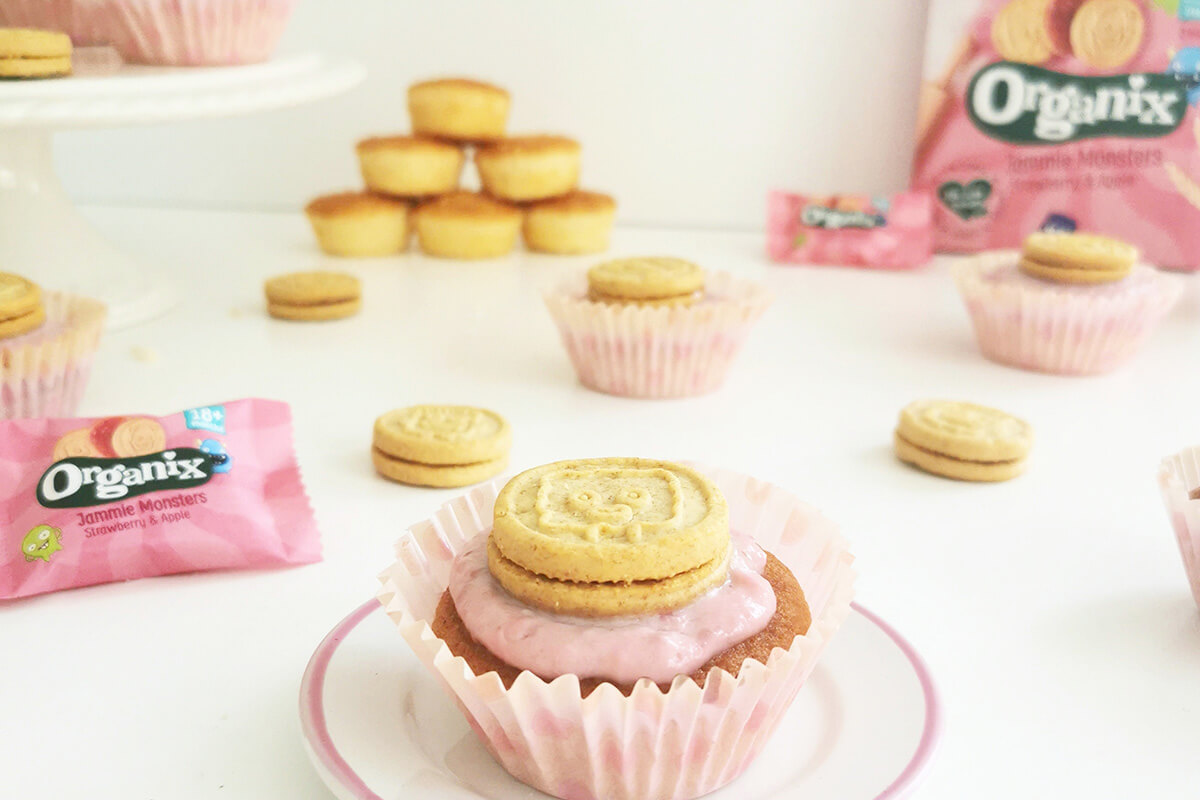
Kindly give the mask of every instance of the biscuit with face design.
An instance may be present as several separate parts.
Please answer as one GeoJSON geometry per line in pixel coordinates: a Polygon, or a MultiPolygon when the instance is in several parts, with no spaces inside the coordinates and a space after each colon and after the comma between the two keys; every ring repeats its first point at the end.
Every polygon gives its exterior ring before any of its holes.
{"type": "Polygon", "coordinates": [[[700,569],[724,557],[730,542],[728,505],[718,489],[704,476],[683,465],[646,459],[616,458],[559,462],[529,470],[510,481],[496,499],[492,538],[500,555],[522,569],[553,580],[627,584],[638,581],[658,581],[700,569]]]}
{"type": "Polygon", "coordinates": [[[506,469],[512,436],[511,428],[504,418],[492,411],[468,406],[436,405],[420,405],[391,411],[377,418],[374,426],[372,456],[377,473],[394,481],[414,485],[449,488],[475,484],[494,476],[506,469]]]}

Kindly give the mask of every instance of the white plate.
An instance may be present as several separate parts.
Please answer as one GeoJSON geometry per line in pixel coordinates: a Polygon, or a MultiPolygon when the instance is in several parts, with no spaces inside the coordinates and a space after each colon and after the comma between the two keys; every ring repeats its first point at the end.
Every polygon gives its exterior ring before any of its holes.
{"type": "MultiPolygon", "coordinates": [[[[322,779],[340,800],[453,800],[484,797],[499,800],[546,797],[512,779],[484,750],[448,695],[417,661],[374,599],[343,620],[317,648],[304,675],[300,695],[300,714],[306,749],[322,779]]],[[[906,796],[924,772],[939,740],[941,712],[933,681],[919,655],[894,629],[857,604],[757,762],[730,786],[709,796],[713,800],[748,800],[803,797],[807,800],[894,800],[906,796]]]]}

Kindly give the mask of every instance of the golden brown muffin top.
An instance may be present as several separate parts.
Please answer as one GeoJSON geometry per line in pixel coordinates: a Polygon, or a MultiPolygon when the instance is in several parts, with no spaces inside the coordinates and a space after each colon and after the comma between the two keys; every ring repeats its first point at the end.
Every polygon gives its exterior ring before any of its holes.
{"type": "Polygon", "coordinates": [[[417,214],[441,217],[500,218],[520,217],[521,213],[517,207],[499,201],[484,194],[464,191],[454,191],[446,194],[425,203],[418,207],[417,214]]]}
{"type": "Polygon", "coordinates": [[[508,98],[509,94],[505,89],[488,83],[468,78],[458,77],[448,77],[419,82],[410,86],[408,90],[410,95],[423,90],[440,89],[460,89],[475,90],[508,98]]]}
{"type": "Polygon", "coordinates": [[[348,191],[318,197],[309,202],[304,209],[307,214],[318,216],[334,216],[386,210],[408,210],[408,204],[400,200],[364,191],[348,191]]]}
{"type": "Polygon", "coordinates": [[[578,153],[581,149],[579,142],[569,137],[543,134],[519,136],[503,139],[480,146],[476,156],[486,157],[513,154],[539,154],[557,152],[578,153]]]}
{"type": "Polygon", "coordinates": [[[574,190],[564,195],[531,204],[532,209],[543,210],[570,211],[608,211],[615,210],[616,204],[614,198],[606,194],[582,190],[574,190]]]}
{"type": "Polygon", "coordinates": [[[412,151],[421,151],[442,154],[461,151],[461,147],[446,141],[432,138],[408,135],[370,137],[359,142],[356,146],[356,151],[360,152],[385,149],[412,151]]]}

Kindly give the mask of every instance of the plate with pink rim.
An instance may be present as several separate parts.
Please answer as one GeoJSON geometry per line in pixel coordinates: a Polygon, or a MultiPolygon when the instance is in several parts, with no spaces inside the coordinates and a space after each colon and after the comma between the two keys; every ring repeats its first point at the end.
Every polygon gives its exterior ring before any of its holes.
{"type": "MultiPolygon", "coordinates": [[[[484,750],[451,698],[417,660],[374,599],[355,610],[329,633],[310,659],[300,690],[300,714],[305,747],[320,777],[339,800],[470,800],[530,800],[547,796],[512,779],[484,750]]],[[[801,796],[807,800],[898,800],[909,795],[927,769],[940,738],[942,711],[932,677],[918,653],[893,627],[856,603],[770,742],[750,768],[730,785],[708,796],[714,800],[782,800],[801,796]]]]}

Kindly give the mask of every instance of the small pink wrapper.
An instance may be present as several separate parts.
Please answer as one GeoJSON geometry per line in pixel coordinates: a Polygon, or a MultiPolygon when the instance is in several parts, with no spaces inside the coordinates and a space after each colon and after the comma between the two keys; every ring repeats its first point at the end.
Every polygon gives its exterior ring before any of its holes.
{"type": "Polygon", "coordinates": [[[70,36],[74,45],[85,46],[104,43],[103,33],[94,26],[89,24],[85,15],[79,13],[80,0],[1,0],[0,5],[0,26],[31,28],[64,32],[70,36]]]}
{"type": "Polygon", "coordinates": [[[67,416],[75,413],[87,383],[94,355],[99,345],[105,318],[105,307],[96,301],[55,292],[45,292],[43,298],[47,321],[38,329],[22,336],[0,340],[0,420],[47,416],[67,416]]]}
{"type": "Polygon", "coordinates": [[[1159,483],[1165,506],[1176,536],[1185,569],[1195,601],[1200,607],[1200,500],[1191,499],[1191,493],[1200,488],[1200,447],[1195,447],[1164,459],[1160,466],[1159,483]]]}
{"type": "Polygon", "coordinates": [[[1138,264],[1131,275],[1122,281],[1097,285],[1069,285],[1045,281],[1021,274],[1017,266],[1021,255],[1015,251],[993,251],[965,260],[954,267],[955,278],[972,320],[981,352],[991,360],[1024,369],[1067,375],[1087,375],[1108,372],[1124,364],[1135,355],[1179,299],[1182,291],[1181,279],[1138,264]]]}
{"type": "Polygon", "coordinates": [[[601,303],[589,301],[586,275],[580,275],[545,294],[545,302],[560,331],[563,343],[582,383],[590,389],[618,396],[659,399],[704,395],[722,386],[732,363],[753,326],[771,304],[771,295],[759,284],[720,272],[708,273],[704,297],[690,307],[673,308],[601,303]]]}
{"type": "Polygon", "coordinates": [[[176,66],[237,65],[263,62],[270,58],[292,12],[295,0],[77,0],[77,14],[87,25],[100,29],[102,40],[113,43],[126,62],[176,66]]]}
{"type": "Polygon", "coordinates": [[[499,763],[517,779],[551,795],[570,800],[688,800],[716,790],[741,774],[764,746],[833,635],[850,611],[854,579],[853,560],[834,523],[778,487],[733,472],[701,468],[722,490],[729,502],[731,527],[750,534],[789,567],[805,592],[814,619],[808,634],[796,638],[789,650],[776,649],[765,664],[747,659],[736,678],[721,670],[709,672],[704,690],[684,675],[677,678],[666,693],[644,678],[627,698],[607,683],[582,700],[578,677],[568,674],[548,683],[526,671],[506,690],[495,672],[476,677],[463,659],[455,657],[430,628],[438,600],[447,587],[452,560],[467,541],[490,528],[499,482],[483,486],[443,507],[434,518],[412,526],[396,544],[398,561],[382,575],[379,599],[418,658],[454,696],[477,735],[499,763]]]}
{"type": "Polygon", "coordinates": [[[88,419],[41,419],[0,421],[0,599],[10,599],[101,583],[186,572],[310,563],[320,559],[320,540],[293,450],[290,408],[284,402],[244,400],[189,410],[158,419],[141,416],[88,419]]]}
{"type": "Polygon", "coordinates": [[[933,208],[931,195],[920,192],[908,192],[889,197],[848,196],[818,197],[774,191],[768,197],[768,255],[774,261],[786,263],[855,266],[885,269],[906,269],[926,265],[933,256],[933,208]]]}

